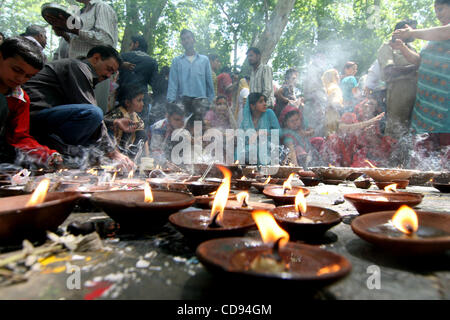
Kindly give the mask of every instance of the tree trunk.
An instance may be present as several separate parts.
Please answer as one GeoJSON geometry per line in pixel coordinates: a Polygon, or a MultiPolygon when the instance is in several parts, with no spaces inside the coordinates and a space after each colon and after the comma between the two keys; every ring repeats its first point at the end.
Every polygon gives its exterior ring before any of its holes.
{"type": "Polygon", "coordinates": [[[151,8],[151,16],[147,12],[146,17],[147,15],[146,23],[144,27],[144,32],[143,37],[147,40],[148,44],[148,54],[152,56],[155,46],[155,42],[154,31],[161,15],[168,1],[169,0],[158,0],[152,5],[148,7],[151,8]]]}
{"type": "Polygon", "coordinates": [[[262,63],[266,64],[270,58],[285,28],[287,24],[289,16],[293,9],[296,0],[279,0],[277,3],[263,32],[255,46],[261,50],[262,58],[262,63]]]}

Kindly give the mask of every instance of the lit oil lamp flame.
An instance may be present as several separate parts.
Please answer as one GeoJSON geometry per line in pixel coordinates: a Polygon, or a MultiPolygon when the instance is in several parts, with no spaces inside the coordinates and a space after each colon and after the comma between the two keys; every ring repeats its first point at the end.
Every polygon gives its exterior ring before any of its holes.
{"type": "Polygon", "coordinates": [[[291,173],[288,178],[283,184],[283,193],[286,193],[286,190],[292,190],[292,187],[291,182],[295,174],[296,173],[291,173]]]}
{"type": "Polygon", "coordinates": [[[26,207],[28,207],[40,204],[40,203],[44,202],[50,183],[50,179],[45,179],[41,181],[36,189],[33,193],[29,201],[27,202],[26,207]]]}
{"type": "Polygon", "coordinates": [[[144,186],[145,202],[146,203],[152,203],[154,200],[151,188],[148,182],[146,182],[144,186]]]}
{"type": "Polygon", "coordinates": [[[331,164],[327,165],[331,168],[335,167],[335,166],[331,164]]]}
{"type": "Polygon", "coordinates": [[[372,164],[369,160],[366,159],[365,162],[369,164],[371,168],[378,168],[376,166],[372,164]]]}
{"type": "Polygon", "coordinates": [[[217,194],[217,190],[208,194],[211,196],[215,196],[217,194]]]}
{"type": "Polygon", "coordinates": [[[295,208],[296,212],[302,215],[306,213],[307,209],[306,199],[305,198],[302,189],[301,191],[300,189],[295,198],[295,208]]]}
{"type": "Polygon", "coordinates": [[[248,193],[244,191],[245,192],[241,192],[236,195],[237,200],[241,205],[241,207],[248,207],[249,198],[249,194],[248,193]]]}
{"type": "Polygon", "coordinates": [[[116,176],[117,176],[117,172],[118,171],[114,172],[114,174],[111,180],[111,182],[115,182],[116,176]]]}
{"type": "Polygon", "coordinates": [[[263,185],[267,185],[271,180],[271,176],[269,176],[265,182],[264,181],[263,185]]]}
{"type": "Polygon", "coordinates": [[[211,216],[212,224],[216,223],[214,222],[221,223],[223,220],[223,215],[224,209],[228,200],[230,190],[231,178],[232,174],[229,170],[222,166],[217,166],[220,170],[224,176],[221,184],[217,190],[216,196],[215,196],[211,212],[211,216]]]}
{"type": "Polygon", "coordinates": [[[134,176],[134,171],[130,171],[128,175],[128,179],[132,179],[134,176]]]}
{"type": "Polygon", "coordinates": [[[328,266],[323,267],[317,271],[317,276],[321,276],[322,275],[336,272],[340,270],[342,268],[338,265],[336,264],[332,264],[334,265],[328,266]]]}
{"type": "Polygon", "coordinates": [[[245,180],[247,179],[244,175],[240,180],[244,181],[245,180]]]}
{"type": "Polygon", "coordinates": [[[418,219],[417,215],[414,210],[407,206],[403,204],[397,211],[392,218],[392,222],[395,227],[402,232],[408,235],[411,235],[417,232],[419,224],[418,223],[418,219]]]}
{"type": "Polygon", "coordinates": [[[279,248],[284,247],[289,241],[289,234],[279,226],[276,222],[274,218],[269,212],[260,210],[258,211],[253,211],[252,216],[256,223],[262,238],[263,242],[267,244],[273,244],[279,241],[279,248]]]}
{"type": "Polygon", "coordinates": [[[397,184],[391,184],[387,186],[384,189],[385,192],[397,192],[397,184]]]}
{"type": "Polygon", "coordinates": [[[239,160],[237,160],[233,163],[236,165],[240,164],[239,163],[239,160]]]}

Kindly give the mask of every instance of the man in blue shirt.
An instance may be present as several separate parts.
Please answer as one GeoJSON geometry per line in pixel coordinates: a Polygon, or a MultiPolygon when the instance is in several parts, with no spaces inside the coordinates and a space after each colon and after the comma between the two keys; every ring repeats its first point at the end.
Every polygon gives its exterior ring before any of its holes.
{"type": "Polygon", "coordinates": [[[215,94],[210,63],[208,57],[196,53],[194,48],[195,40],[194,35],[190,30],[183,29],[180,35],[181,43],[185,50],[184,54],[173,59],[170,70],[167,97],[168,102],[180,102],[184,105],[186,118],[190,116],[187,126],[188,129],[192,129],[194,121],[202,121],[204,115],[214,99],[215,94]]]}

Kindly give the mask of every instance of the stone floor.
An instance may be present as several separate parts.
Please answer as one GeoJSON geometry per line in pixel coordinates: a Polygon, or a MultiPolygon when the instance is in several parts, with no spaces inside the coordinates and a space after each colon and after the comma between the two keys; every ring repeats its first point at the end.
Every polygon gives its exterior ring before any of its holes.
{"type": "MultiPolygon", "coordinates": [[[[307,202],[331,208],[343,215],[343,222],[328,231],[321,240],[313,244],[344,256],[352,263],[352,271],[347,277],[325,288],[317,289],[305,288],[302,283],[286,281],[279,283],[269,283],[263,279],[253,280],[237,279],[224,275],[220,276],[209,273],[196,258],[194,247],[168,223],[159,233],[142,236],[122,235],[102,240],[107,251],[77,254],[71,253],[60,254],[41,263],[41,269],[31,273],[28,281],[6,287],[0,287],[0,299],[189,299],[218,300],[222,298],[270,299],[284,297],[291,299],[316,299],[329,300],[378,299],[393,300],[400,299],[443,300],[450,299],[450,252],[434,257],[400,257],[382,250],[362,240],[351,231],[350,222],[358,214],[349,202],[334,205],[336,200],[343,199],[343,194],[362,191],[349,184],[336,186],[322,185],[309,188],[311,192],[307,202]],[[379,288],[373,288],[374,270],[379,272],[379,288]],[[80,267],[72,270],[72,266],[80,267]]],[[[407,191],[424,193],[425,197],[417,209],[450,213],[450,194],[443,194],[430,187],[408,187],[407,191]]],[[[101,212],[87,213],[72,213],[66,221],[65,225],[73,221],[108,221],[108,216],[101,212]]],[[[250,201],[257,199],[265,201],[261,195],[252,192],[250,201]]],[[[259,237],[258,231],[251,231],[248,236],[259,237]]]]}

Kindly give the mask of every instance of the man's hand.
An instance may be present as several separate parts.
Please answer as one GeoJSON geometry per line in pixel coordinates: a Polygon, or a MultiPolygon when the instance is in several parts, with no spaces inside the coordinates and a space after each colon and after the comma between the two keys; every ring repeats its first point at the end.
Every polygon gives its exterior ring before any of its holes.
{"type": "Polygon", "coordinates": [[[117,168],[123,168],[129,171],[134,170],[135,166],[136,167],[135,163],[126,156],[121,153],[117,150],[114,151],[108,155],[109,158],[118,162],[117,168]]]}
{"type": "Polygon", "coordinates": [[[404,46],[404,42],[403,41],[399,39],[394,39],[396,40],[392,40],[389,42],[389,46],[390,45],[392,49],[396,50],[400,50],[401,47],[404,46]]]}
{"type": "Polygon", "coordinates": [[[136,131],[137,125],[137,124],[130,119],[125,118],[121,118],[119,119],[115,119],[114,122],[114,126],[118,126],[121,130],[127,133],[132,133],[136,131]]]}
{"type": "Polygon", "coordinates": [[[124,61],[121,66],[121,68],[131,71],[133,71],[134,70],[136,65],[126,61],[124,61]]]}

